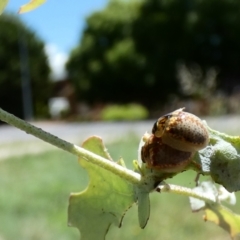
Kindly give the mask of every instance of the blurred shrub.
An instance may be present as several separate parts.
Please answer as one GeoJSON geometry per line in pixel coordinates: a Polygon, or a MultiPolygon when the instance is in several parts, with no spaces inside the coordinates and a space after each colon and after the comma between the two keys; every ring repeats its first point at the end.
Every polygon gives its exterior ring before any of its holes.
{"type": "Polygon", "coordinates": [[[104,108],[101,113],[101,120],[107,121],[122,120],[140,120],[145,119],[147,118],[149,114],[147,109],[146,108],[139,104],[128,104],[124,105],[111,105],[104,108]]]}
{"type": "Polygon", "coordinates": [[[218,70],[213,67],[209,68],[205,71],[201,68],[201,66],[197,64],[193,64],[190,66],[186,66],[186,65],[182,63],[177,65],[177,77],[182,95],[186,97],[190,97],[194,99],[202,99],[212,97],[212,96],[215,92],[217,83],[217,80],[218,70]]]}

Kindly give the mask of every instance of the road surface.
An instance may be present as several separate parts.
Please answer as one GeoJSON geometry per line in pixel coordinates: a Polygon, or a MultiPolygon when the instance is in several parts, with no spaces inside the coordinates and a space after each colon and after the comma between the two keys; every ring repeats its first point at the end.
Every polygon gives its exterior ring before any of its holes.
{"type": "MultiPolygon", "coordinates": [[[[112,142],[133,135],[139,138],[147,131],[150,132],[155,120],[147,120],[149,121],[127,122],[111,122],[75,123],[53,122],[34,122],[32,124],[59,137],[78,145],[87,138],[93,135],[97,135],[101,137],[105,143],[112,142]]],[[[20,130],[8,125],[0,125],[0,160],[6,159],[10,156],[15,156],[25,154],[29,154],[41,152],[41,151],[54,149],[54,147],[20,130]]],[[[209,126],[213,129],[235,135],[240,135],[240,116],[233,115],[235,116],[224,116],[212,118],[211,117],[205,118],[209,126]]]]}

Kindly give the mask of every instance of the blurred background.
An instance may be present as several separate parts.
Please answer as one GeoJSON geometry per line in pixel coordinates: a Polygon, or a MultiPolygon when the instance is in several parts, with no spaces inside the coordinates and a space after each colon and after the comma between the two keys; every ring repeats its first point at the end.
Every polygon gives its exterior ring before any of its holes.
{"type": "MultiPolygon", "coordinates": [[[[91,135],[99,135],[104,139],[114,160],[122,157],[126,160],[128,167],[132,168],[132,160],[137,158],[138,139],[146,130],[150,130],[155,120],[163,114],[185,106],[187,111],[204,117],[212,128],[231,134],[240,133],[240,0],[109,0],[75,1],[51,0],[32,12],[21,15],[16,14],[19,8],[27,0],[11,0],[0,20],[0,107],[9,112],[67,140],[73,141],[78,144],[91,135]]],[[[78,165],[74,157],[56,150],[37,139],[0,122],[0,184],[0,239],[65,239],[78,239],[78,230],[66,226],[67,200],[70,192],[77,192],[85,188],[87,181],[86,173],[78,165]]],[[[154,194],[151,199],[152,209],[149,226],[144,232],[138,227],[135,205],[131,215],[127,213],[122,230],[111,228],[108,239],[149,239],[193,239],[228,239],[227,233],[213,224],[204,224],[201,218],[202,213],[192,215],[186,197],[154,194]]],[[[193,187],[195,175],[188,172],[170,180],[177,184],[193,187]]],[[[239,212],[240,203],[234,209],[239,212]]]]}
{"type": "Polygon", "coordinates": [[[2,108],[24,119],[63,119],[71,121],[124,120],[133,120],[151,118],[157,118],[160,114],[182,107],[198,115],[211,115],[238,114],[240,110],[240,70],[239,66],[240,54],[240,3],[236,0],[229,1],[205,0],[185,0],[181,1],[173,0],[130,0],[126,1],[114,0],[100,0],[89,3],[63,4],[53,0],[45,4],[35,11],[19,16],[11,13],[18,9],[20,3],[11,3],[0,20],[1,29],[0,42],[2,47],[0,53],[0,102],[2,108]]]}

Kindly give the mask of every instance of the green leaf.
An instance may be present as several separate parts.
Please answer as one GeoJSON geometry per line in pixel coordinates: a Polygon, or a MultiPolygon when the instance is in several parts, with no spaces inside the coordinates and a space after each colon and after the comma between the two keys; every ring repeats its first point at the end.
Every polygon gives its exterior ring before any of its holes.
{"type": "Polygon", "coordinates": [[[190,197],[190,201],[191,207],[194,212],[201,210],[205,211],[204,221],[211,221],[218,225],[224,229],[229,232],[232,238],[240,233],[240,215],[235,214],[229,209],[220,204],[221,201],[225,201],[231,204],[236,204],[236,198],[234,193],[230,193],[220,185],[216,186],[212,181],[201,182],[197,187],[196,186],[193,190],[211,199],[211,201],[206,201],[192,197],[190,197]]]}
{"type": "Polygon", "coordinates": [[[47,1],[45,0],[31,0],[30,2],[20,7],[19,11],[17,12],[21,14],[21,13],[25,13],[26,12],[31,11],[38,7],[47,1]]]}
{"type": "Polygon", "coordinates": [[[0,13],[1,15],[7,5],[8,4],[8,0],[0,0],[0,13]]]}
{"type": "Polygon", "coordinates": [[[150,205],[149,192],[143,191],[140,190],[142,189],[138,189],[137,193],[138,201],[138,214],[139,224],[142,229],[147,225],[148,220],[150,216],[150,205]]]}
{"type": "Polygon", "coordinates": [[[224,186],[228,191],[232,192],[240,190],[240,137],[236,136],[230,136],[211,129],[209,128],[210,141],[209,146],[202,150],[198,152],[195,156],[194,161],[201,163],[202,169],[204,174],[209,174],[215,182],[220,184],[224,186]]]}
{"type": "MultiPolygon", "coordinates": [[[[123,216],[135,201],[135,197],[133,185],[128,183],[128,182],[112,173],[93,164],[87,161],[87,159],[80,158],[79,161],[80,165],[88,171],[90,181],[87,189],[79,193],[74,193],[70,195],[68,214],[68,221],[70,226],[73,226],[78,228],[81,234],[81,239],[85,240],[96,239],[100,240],[105,238],[105,236],[111,224],[115,224],[116,226],[121,227],[123,216]]],[[[83,148],[84,148],[93,152],[112,161],[100,138],[96,137],[91,137],[83,143],[83,148]]],[[[123,165],[121,160],[118,164],[123,165]]]]}
{"type": "MultiPolygon", "coordinates": [[[[218,190],[217,189],[215,185],[212,181],[207,181],[199,183],[198,182],[198,186],[192,189],[198,193],[203,194],[205,194],[203,195],[209,198],[213,200],[212,201],[216,202],[216,201],[219,196],[218,190]]],[[[193,212],[199,211],[200,210],[204,208],[205,208],[206,204],[207,203],[203,200],[192,197],[189,197],[191,208],[193,212]]]]}
{"type": "Polygon", "coordinates": [[[228,232],[231,236],[233,238],[238,235],[240,234],[240,215],[234,213],[229,209],[219,204],[216,204],[212,205],[207,205],[207,209],[206,207],[205,212],[204,220],[207,221],[211,221],[218,225],[228,232]]]}
{"type": "MultiPolygon", "coordinates": [[[[236,204],[236,198],[235,193],[231,193],[226,190],[223,186],[214,184],[212,181],[203,181],[205,182],[198,183],[198,186],[192,189],[196,192],[202,194],[209,199],[211,199],[212,202],[219,203],[223,201],[227,202],[228,204],[232,204],[232,205],[236,204]]],[[[206,204],[207,204],[206,200],[194,198],[195,197],[189,197],[192,211],[198,211],[205,208],[206,204]]]]}

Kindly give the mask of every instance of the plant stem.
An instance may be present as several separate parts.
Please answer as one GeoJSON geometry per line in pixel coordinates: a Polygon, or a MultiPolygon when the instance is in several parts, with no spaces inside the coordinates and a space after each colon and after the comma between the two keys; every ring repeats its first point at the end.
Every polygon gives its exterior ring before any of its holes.
{"type": "MultiPolygon", "coordinates": [[[[5,111],[0,108],[0,119],[5,122],[34,136],[59,148],[68,152],[78,157],[84,158],[84,159],[105,169],[123,178],[133,184],[141,184],[141,175],[137,173],[123,167],[111,161],[80,147],[68,142],[53,135],[27,122],[22,120],[11,114],[5,111]]],[[[215,202],[215,200],[210,198],[203,194],[188,188],[174,185],[170,184],[162,184],[157,187],[156,191],[166,192],[170,192],[188,196],[189,197],[193,197],[209,202],[215,202]]]]}
{"type": "Polygon", "coordinates": [[[193,197],[206,202],[211,203],[216,203],[216,199],[214,198],[212,198],[207,195],[200,192],[198,192],[193,189],[192,189],[185,187],[175,185],[171,184],[163,183],[164,184],[160,184],[156,189],[156,191],[161,192],[165,192],[174,193],[187,196],[189,197],[193,197]]]}
{"type": "Polygon", "coordinates": [[[11,125],[24,131],[28,134],[30,134],[61,149],[66,151],[72,154],[82,158],[105,169],[110,171],[115,174],[121,177],[134,184],[139,184],[141,179],[140,174],[136,173],[117,164],[87,150],[83,148],[77,146],[64,140],[57,137],[27,122],[22,120],[0,108],[0,119],[5,122],[11,125]]]}

